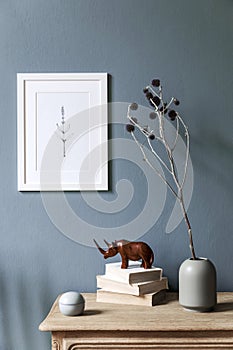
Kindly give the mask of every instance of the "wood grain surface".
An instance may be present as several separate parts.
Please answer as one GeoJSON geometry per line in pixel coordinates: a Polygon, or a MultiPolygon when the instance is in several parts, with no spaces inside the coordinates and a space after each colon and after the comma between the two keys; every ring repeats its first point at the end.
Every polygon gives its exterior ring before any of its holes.
{"type": "Polygon", "coordinates": [[[218,304],[214,312],[206,313],[197,313],[184,310],[179,304],[177,294],[173,293],[167,293],[167,301],[165,304],[152,307],[102,303],[96,303],[96,294],[84,294],[83,295],[86,301],[85,310],[83,316],[70,317],[62,315],[59,310],[58,305],[59,296],[44,321],[40,324],[39,329],[42,331],[94,331],[149,331],[153,332],[170,331],[233,331],[233,293],[218,293],[218,304]]]}

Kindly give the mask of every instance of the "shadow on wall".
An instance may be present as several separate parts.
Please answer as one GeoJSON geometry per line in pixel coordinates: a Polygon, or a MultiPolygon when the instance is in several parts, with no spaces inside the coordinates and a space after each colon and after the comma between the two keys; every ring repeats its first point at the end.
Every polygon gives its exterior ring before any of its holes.
{"type": "Polygon", "coordinates": [[[32,277],[25,275],[22,271],[14,278],[1,271],[0,276],[0,350],[27,349],[33,349],[37,343],[41,349],[50,349],[50,334],[41,333],[38,329],[40,323],[46,315],[51,306],[52,301],[48,303],[48,301],[53,293],[50,288],[49,278],[46,279],[46,273],[38,277],[36,284],[32,285],[32,277]]]}
{"type": "Polygon", "coordinates": [[[233,163],[232,159],[233,151],[233,141],[226,139],[226,135],[222,134],[215,129],[210,131],[209,127],[202,126],[198,135],[192,135],[192,143],[196,148],[196,152],[191,152],[192,159],[196,167],[203,170],[201,171],[208,175],[209,179],[213,179],[217,184],[227,190],[227,195],[232,195],[233,191],[232,172],[233,174],[233,163]],[[204,157],[200,156],[204,153],[204,157]]]}
{"type": "Polygon", "coordinates": [[[10,318],[9,313],[9,307],[8,303],[11,301],[9,299],[7,303],[7,294],[6,281],[3,274],[3,271],[0,271],[0,323],[0,340],[0,349],[3,350],[9,350],[13,348],[13,345],[11,335],[12,331],[10,326],[11,324],[9,323],[11,323],[9,319],[10,318]]]}

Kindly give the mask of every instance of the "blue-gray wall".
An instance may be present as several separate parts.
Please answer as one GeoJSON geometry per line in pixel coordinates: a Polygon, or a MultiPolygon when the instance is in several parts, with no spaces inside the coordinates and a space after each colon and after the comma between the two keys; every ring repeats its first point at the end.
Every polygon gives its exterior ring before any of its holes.
{"type": "MultiPolygon", "coordinates": [[[[66,290],[95,291],[95,275],[104,271],[104,261],[95,249],[82,246],[63,236],[51,223],[42,204],[40,193],[17,193],[16,146],[16,72],[107,72],[111,75],[110,88],[110,101],[137,101],[144,104],[142,89],[153,77],[160,77],[168,88],[169,95],[174,94],[182,101],[181,110],[189,127],[191,138],[191,154],[195,175],[194,191],[189,211],[195,235],[196,248],[200,256],[207,256],[215,262],[218,274],[218,290],[233,291],[233,219],[232,153],[233,149],[233,0],[33,0],[0,0],[0,73],[1,83],[0,106],[1,133],[0,142],[0,233],[1,237],[0,252],[0,350],[30,350],[49,349],[49,334],[38,332],[38,326],[57,295],[66,290]]],[[[169,202],[167,210],[149,232],[143,237],[156,251],[158,265],[162,266],[170,281],[171,289],[177,289],[177,273],[180,262],[190,255],[183,222],[171,236],[164,233],[169,214],[169,202]]],[[[121,175],[131,178],[134,170],[126,161],[115,160],[112,165],[112,188],[121,175]]],[[[75,194],[73,205],[84,211],[80,194],[75,194]]],[[[92,222],[93,212],[87,208],[85,212],[86,219],[92,222]]],[[[103,225],[103,216],[97,216],[100,226],[103,225]]],[[[132,215],[134,207],[130,206],[128,215],[132,215]]],[[[138,191],[144,191],[144,187],[138,186],[138,191]]]]}

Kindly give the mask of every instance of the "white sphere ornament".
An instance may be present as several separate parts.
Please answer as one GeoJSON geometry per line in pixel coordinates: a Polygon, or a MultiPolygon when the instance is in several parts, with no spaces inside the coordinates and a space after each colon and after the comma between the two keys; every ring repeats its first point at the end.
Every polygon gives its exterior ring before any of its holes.
{"type": "Polygon", "coordinates": [[[61,296],[59,300],[59,309],[62,314],[66,316],[75,316],[80,315],[83,313],[85,306],[85,301],[84,297],[79,293],[74,291],[70,291],[61,295],[61,296]]]}

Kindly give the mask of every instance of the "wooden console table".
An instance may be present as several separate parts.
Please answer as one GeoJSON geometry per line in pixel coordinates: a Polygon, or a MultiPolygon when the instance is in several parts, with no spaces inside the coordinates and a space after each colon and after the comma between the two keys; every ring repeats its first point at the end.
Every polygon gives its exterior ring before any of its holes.
{"type": "Polygon", "coordinates": [[[55,302],[45,320],[40,324],[39,329],[42,331],[50,331],[52,334],[52,350],[85,350],[89,349],[110,350],[120,350],[124,349],[139,350],[168,349],[233,349],[233,293],[218,293],[218,304],[215,311],[210,313],[197,313],[186,311],[179,305],[177,298],[177,294],[172,293],[168,293],[166,304],[152,307],[109,304],[107,303],[96,303],[96,294],[83,294],[85,298],[86,302],[85,312],[82,316],[72,317],[63,316],[59,311],[58,306],[58,298],[55,302]]]}

